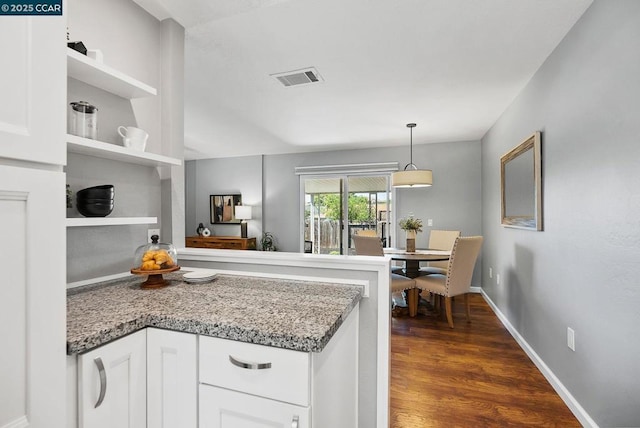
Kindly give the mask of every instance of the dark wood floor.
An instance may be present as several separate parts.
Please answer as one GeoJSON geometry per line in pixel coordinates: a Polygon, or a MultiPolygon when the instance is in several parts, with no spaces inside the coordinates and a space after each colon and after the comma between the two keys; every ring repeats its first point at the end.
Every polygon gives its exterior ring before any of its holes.
{"type": "Polygon", "coordinates": [[[428,314],[420,314],[413,319],[405,315],[393,316],[391,344],[390,426],[394,428],[455,427],[509,427],[532,426],[557,427],[580,427],[579,423],[550,385],[496,317],[480,294],[474,294],[470,296],[472,322],[467,324],[462,297],[454,303],[454,330],[450,329],[444,319],[428,314]]]}

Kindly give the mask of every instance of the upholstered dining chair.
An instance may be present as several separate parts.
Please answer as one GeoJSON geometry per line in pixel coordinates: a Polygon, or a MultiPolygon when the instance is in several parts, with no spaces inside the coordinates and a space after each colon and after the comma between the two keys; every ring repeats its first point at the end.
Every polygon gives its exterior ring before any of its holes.
{"type": "MultiPolygon", "coordinates": [[[[417,312],[419,294],[416,289],[416,280],[391,272],[391,293],[407,290],[407,304],[409,308],[409,315],[414,317],[417,312]]],[[[380,256],[384,256],[384,252],[380,238],[376,237],[364,236],[355,234],[353,240],[355,245],[356,255],[380,256]]]]}
{"type": "MultiPolygon", "coordinates": [[[[435,250],[451,250],[456,240],[460,235],[460,231],[448,230],[430,230],[428,248],[435,250]]],[[[446,275],[447,271],[448,261],[441,261],[439,262],[429,262],[427,266],[420,268],[420,275],[439,274],[446,275]]]]}
{"type": "Polygon", "coordinates": [[[356,235],[361,236],[371,236],[376,237],[377,235],[377,231],[372,229],[361,229],[356,232],[356,235]]]}
{"type": "Polygon", "coordinates": [[[438,274],[434,274],[422,276],[415,278],[416,286],[421,290],[430,292],[445,298],[445,310],[449,327],[453,328],[452,307],[452,297],[463,294],[466,308],[467,321],[470,322],[470,308],[467,294],[470,292],[471,281],[476,261],[484,238],[480,236],[474,236],[472,237],[458,237],[454,243],[448,265],[448,270],[446,275],[438,274]]]}

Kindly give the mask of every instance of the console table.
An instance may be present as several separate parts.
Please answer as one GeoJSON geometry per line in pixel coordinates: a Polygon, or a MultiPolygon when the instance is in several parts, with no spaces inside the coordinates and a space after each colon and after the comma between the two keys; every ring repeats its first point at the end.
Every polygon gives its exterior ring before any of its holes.
{"type": "Polygon", "coordinates": [[[256,250],[256,238],[245,238],[229,236],[212,236],[208,237],[196,236],[186,237],[185,242],[186,247],[206,248],[217,249],[255,250],[256,250]]]}

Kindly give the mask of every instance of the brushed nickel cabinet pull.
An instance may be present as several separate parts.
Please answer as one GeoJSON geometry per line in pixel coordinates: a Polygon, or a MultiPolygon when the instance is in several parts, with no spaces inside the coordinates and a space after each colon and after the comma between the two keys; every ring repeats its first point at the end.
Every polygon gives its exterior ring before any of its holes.
{"type": "Polygon", "coordinates": [[[98,400],[93,408],[98,408],[102,403],[106,395],[107,381],[105,369],[102,361],[100,357],[94,358],[94,362],[97,366],[100,378],[100,391],[99,395],[98,400]]]}
{"type": "Polygon", "coordinates": [[[272,367],[271,362],[263,363],[258,363],[246,361],[241,360],[233,357],[234,356],[229,355],[229,361],[236,366],[242,368],[246,369],[257,370],[268,369],[272,367]]]}

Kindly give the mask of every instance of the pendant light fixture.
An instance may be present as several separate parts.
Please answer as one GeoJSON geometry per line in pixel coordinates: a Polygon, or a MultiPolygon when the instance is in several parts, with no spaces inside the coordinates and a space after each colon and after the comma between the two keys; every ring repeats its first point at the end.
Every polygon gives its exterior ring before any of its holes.
{"type": "Polygon", "coordinates": [[[419,170],[413,162],[412,157],[412,133],[413,129],[417,125],[414,123],[410,123],[406,125],[410,130],[410,163],[405,166],[404,170],[392,173],[391,180],[391,185],[394,187],[406,188],[417,187],[428,187],[432,185],[432,170],[419,170]]]}

